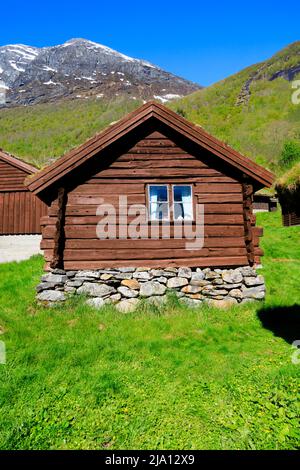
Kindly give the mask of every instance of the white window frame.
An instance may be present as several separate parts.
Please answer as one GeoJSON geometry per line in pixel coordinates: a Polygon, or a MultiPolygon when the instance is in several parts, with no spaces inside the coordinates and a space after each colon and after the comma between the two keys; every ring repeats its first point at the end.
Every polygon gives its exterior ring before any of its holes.
{"type": "Polygon", "coordinates": [[[148,198],[148,217],[149,221],[160,222],[166,221],[170,221],[170,200],[169,189],[170,185],[166,183],[167,184],[159,183],[161,184],[152,183],[148,183],[148,194],[147,192],[148,198]],[[168,214],[167,218],[160,219],[156,218],[152,218],[151,213],[151,204],[150,191],[150,187],[154,187],[155,186],[162,186],[167,188],[167,201],[162,202],[167,205],[168,210],[168,214]]]}
{"type": "Polygon", "coordinates": [[[190,221],[190,222],[194,221],[194,212],[193,193],[193,185],[191,184],[186,184],[182,183],[178,184],[174,183],[176,184],[172,184],[172,208],[173,220],[175,223],[185,221],[185,222],[190,221]],[[191,193],[191,219],[185,219],[179,220],[181,219],[175,219],[174,215],[175,215],[175,203],[174,192],[174,187],[179,187],[177,186],[186,187],[186,186],[190,187],[191,193]]]}

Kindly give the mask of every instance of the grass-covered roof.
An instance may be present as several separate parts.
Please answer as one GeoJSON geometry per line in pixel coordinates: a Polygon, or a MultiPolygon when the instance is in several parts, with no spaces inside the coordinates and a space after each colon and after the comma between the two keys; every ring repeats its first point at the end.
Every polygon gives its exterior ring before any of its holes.
{"type": "Polygon", "coordinates": [[[298,188],[300,187],[300,162],[298,162],[282,176],[279,178],[276,185],[276,189],[285,189],[290,191],[294,191],[298,188]]]}

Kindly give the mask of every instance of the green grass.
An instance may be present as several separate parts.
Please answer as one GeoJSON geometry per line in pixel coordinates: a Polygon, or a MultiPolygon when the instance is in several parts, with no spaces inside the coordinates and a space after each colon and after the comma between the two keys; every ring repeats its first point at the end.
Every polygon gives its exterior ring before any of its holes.
{"type": "Polygon", "coordinates": [[[280,224],[280,213],[258,214],[258,222],[265,227],[263,269],[267,283],[266,303],[250,304],[225,310],[202,308],[194,310],[179,306],[173,298],[162,310],[144,307],[134,314],[118,314],[112,306],[96,312],[84,305],[83,299],[71,301],[64,306],[47,309],[37,305],[34,300],[34,288],[41,274],[43,261],[39,256],[25,262],[0,265],[0,330],[7,349],[7,365],[0,365],[0,449],[288,449],[300,448],[299,413],[299,386],[300,364],[291,363],[292,340],[300,338],[293,322],[299,318],[299,276],[300,270],[299,227],[282,228],[280,224]]]}
{"type": "Polygon", "coordinates": [[[279,174],[283,172],[285,168],[281,168],[280,161],[287,142],[300,143],[300,105],[292,104],[292,95],[294,91],[291,82],[283,78],[270,80],[273,74],[281,70],[287,70],[300,63],[300,41],[292,44],[264,62],[254,65],[209,87],[196,92],[170,104],[171,109],[178,111],[191,121],[204,127],[206,130],[256,161],[279,174]],[[250,99],[242,105],[237,106],[237,99],[247,80],[251,77],[255,77],[250,86],[250,99]]]}
{"type": "Polygon", "coordinates": [[[35,106],[21,107],[9,109],[2,109],[0,113],[0,147],[9,152],[39,167],[43,167],[66,152],[82,143],[87,139],[134,109],[142,103],[140,102],[121,97],[110,101],[92,98],[81,100],[67,100],[54,103],[39,104],[35,106]]]}

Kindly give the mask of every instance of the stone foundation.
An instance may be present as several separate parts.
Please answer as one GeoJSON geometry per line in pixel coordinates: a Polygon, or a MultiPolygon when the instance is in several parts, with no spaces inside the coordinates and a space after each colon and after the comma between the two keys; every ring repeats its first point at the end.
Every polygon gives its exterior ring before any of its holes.
{"type": "Polygon", "coordinates": [[[255,269],[246,266],[234,269],[187,268],[189,267],[154,269],[144,267],[138,268],[123,268],[76,271],[67,271],[56,269],[49,273],[42,276],[41,282],[37,287],[37,300],[49,304],[56,302],[64,301],[72,295],[83,294],[88,297],[87,304],[99,308],[108,303],[116,304],[116,308],[121,312],[134,311],[141,299],[145,299],[155,305],[161,305],[166,301],[168,292],[175,292],[180,301],[190,306],[198,306],[205,302],[213,306],[224,307],[250,301],[264,300],[265,290],[264,278],[256,273],[255,269]]]}

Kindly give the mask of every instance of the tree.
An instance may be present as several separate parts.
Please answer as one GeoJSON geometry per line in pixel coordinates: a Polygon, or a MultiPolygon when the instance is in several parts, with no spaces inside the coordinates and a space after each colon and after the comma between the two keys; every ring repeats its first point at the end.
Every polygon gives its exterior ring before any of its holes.
{"type": "Polygon", "coordinates": [[[288,168],[289,167],[298,161],[300,161],[300,143],[296,141],[287,141],[286,143],[285,141],[279,162],[282,167],[284,168],[288,168]]]}

